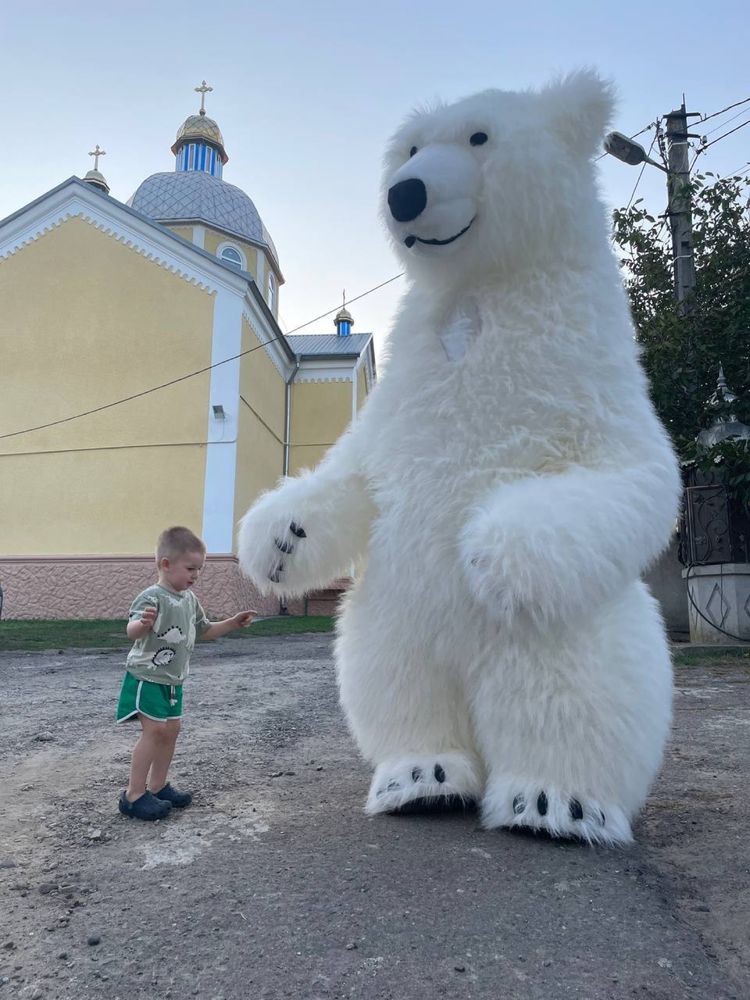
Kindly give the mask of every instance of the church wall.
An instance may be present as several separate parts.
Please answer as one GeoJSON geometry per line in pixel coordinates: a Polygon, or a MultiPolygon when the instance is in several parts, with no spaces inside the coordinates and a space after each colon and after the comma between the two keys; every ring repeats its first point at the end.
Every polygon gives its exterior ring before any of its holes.
{"type": "MultiPolygon", "coordinates": [[[[238,439],[235,499],[235,520],[239,519],[261,491],[272,487],[283,473],[283,448],[285,413],[285,382],[262,347],[245,356],[241,361],[240,394],[239,411],[240,415],[238,439]]],[[[244,317],[242,323],[242,349],[247,350],[258,346],[260,342],[244,317]]]]}
{"type": "Polygon", "coordinates": [[[358,372],[357,379],[357,408],[359,411],[367,399],[367,385],[365,372],[363,363],[358,372]]]}
{"type": "Polygon", "coordinates": [[[175,225],[167,227],[174,233],[189,242],[193,242],[193,226],[173,226],[175,225]]]}
{"type": "Polygon", "coordinates": [[[190,487],[191,469],[204,473],[205,447],[177,448],[171,457],[164,458],[168,449],[154,448],[83,451],[64,454],[3,456],[2,463],[0,550],[4,555],[130,555],[152,551],[159,532],[171,524],[186,524],[200,533],[203,509],[202,491],[190,487]]]}
{"type": "Polygon", "coordinates": [[[301,469],[314,467],[351,422],[352,408],[352,382],[295,382],[292,388],[292,428],[291,439],[293,443],[290,456],[290,475],[296,475],[301,469]]]}
{"type": "MultiPolygon", "coordinates": [[[[81,219],[73,217],[0,263],[3,345],[0,426],[11,429],[45,423],[128,396],[210,363],[214,296],[146,258],[81,219]]],[[[184,521],[201,529],[208,402],[208,374],[63,425],[0,441],[0,552],[6,555],[137,554],[152,551],[155,536],[167,522],[184,521]]]]}

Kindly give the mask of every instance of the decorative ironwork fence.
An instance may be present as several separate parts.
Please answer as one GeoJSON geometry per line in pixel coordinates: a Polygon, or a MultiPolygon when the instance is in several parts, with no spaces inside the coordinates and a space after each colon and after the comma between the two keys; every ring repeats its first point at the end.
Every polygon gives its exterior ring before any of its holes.
{"type": "Polygon", "coordinates": [[[750,517],[738,500],[730,495],[726,487],[715,473],[707,473],[693,467],[687,467],[685,475],[684,503],[679,526],[680,543],[679,548],[680,562],[686,566],[706,565],[724,563],[750,563],[750,517]]]}

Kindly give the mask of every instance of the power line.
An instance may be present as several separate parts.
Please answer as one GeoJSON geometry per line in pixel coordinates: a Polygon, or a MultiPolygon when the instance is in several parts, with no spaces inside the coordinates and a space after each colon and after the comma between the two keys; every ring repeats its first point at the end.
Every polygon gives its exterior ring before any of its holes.
{"type": "Polygon", "coordinates": [[[284,445],[285,443],[268,424],[253,406],[248,401],[241,393],[240,395],[240,399],[254,415],[262,425],[273,437],[279,444],[284,445]]]}
{"type": "MultiPolygon", "coordinates": [[[[106,445],[37,450],[3,453],[0,457],[4,458],[31,457],[77,453],[107,452],[125,450],[136,450],[162,448],[168,448],[172,449],[181,447],[202,448],[217,444],[233,444],[237,442],[237,438],[215,441],[180,441],[170,442],[132,443],[120,445],[106,445]]],[[[289,445],[294,449],[306,447],[327,448],[336,442],[314,442],[289,445]]],[[[274,436],[281,445],[285,444],[275,434],[274,436]]],[[[264,426],[269,426],[259,417],[264,426]]]]}
{"type": "Polygon", "coordinates": [[[704,123],[719,115],[723,114],[727,111],[750,102],[750,97],[747,98],[734,103],[701,119],[700,124],[704,123]]]}
{"type": "Polygon", "coordinates": [[[701,152],[704,152],[713,145],[747,125],[750,124],[750,118],[744,122],[713,140],[702,147],[701,152]]]}
{"type": "MultiPolygon", "coordinates": [[[[174,379],[97,407],[63,418],[13,432],[0,434],[0,440],[14,437],[59,425],[117,406],[179,383],[238,359],[298,331],[336,312],[341,306],[336,306],[322,314],[296,327],[280,337],[274,337],[252,348],[174,379]]],[[[403,276],[404,271],[386,280],[349,300],[350,304],[376,291],[403,276]]]]}
{"type": "MultiPolygon", "coordinates": [[[[718,131],[747,112],[747,109],[743,109],[741,110],[712,129],[705,133],[705,136],[709,136],[718,131]]],[[[697,124],[703,124],[701,122],[697,124]]]]}

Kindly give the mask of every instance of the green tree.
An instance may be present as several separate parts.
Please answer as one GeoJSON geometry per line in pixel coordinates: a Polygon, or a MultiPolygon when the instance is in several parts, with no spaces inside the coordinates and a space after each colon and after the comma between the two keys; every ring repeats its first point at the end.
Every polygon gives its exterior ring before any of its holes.
{"type": "MultiPolygon", "coordinates": [[[[679,315],[674,295],[671,241],[667,223],[649,214],[639,199],[631,207],[614,211],[613,239],[620,252],[621,265],[655,406],[672,437],[682,461],[696,458],[696,435],[714,417],[705,406],[716,387],[719,365],[723,365],[728,384],[739,398],[734,410],[740,420],[750,424],[750,218],[748,214],[749,179],[739,176],[721,178],[707,172],[692,178],[696,289],[687,315],[679,315]]],[[[700,460],[724,462],[723,451],[731,461],[731,479],[750,479],[750,455],[746,447],[726,444],[700,460]]]]}

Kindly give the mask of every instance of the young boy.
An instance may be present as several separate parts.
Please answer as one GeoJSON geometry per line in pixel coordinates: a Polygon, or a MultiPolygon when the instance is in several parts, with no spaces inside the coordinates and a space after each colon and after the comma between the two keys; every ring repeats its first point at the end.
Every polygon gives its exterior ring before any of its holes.
{"type": "Polygon", "coordinates": [[[163,531],[158,540],[156,554],[158,582],[137,595],[130,608],[126,635],[135,642],[129,653],[117,711],[117,722],[139,719],[142,730],[133,752],[129,784],[120,796],[119,809],[124,815],[144,820],[158,820],[167,815],[172,807],[184,808],[193,800],[190,793],[177,791],[166,780],[181,725],[182,707],[182,685],[188,673],[190,655],[197,636],[204,639],[217,638],[237,628],[247,626],[258,612],[247,610],[220,622],[210,623],[192,590],[205,561],[205,544],[186,527],[173,527],[163,531]]]}

